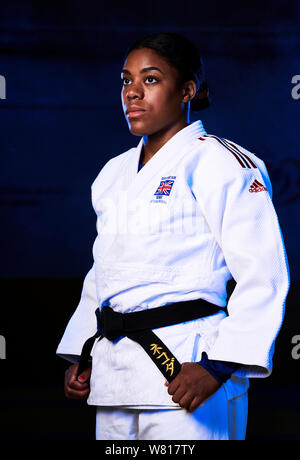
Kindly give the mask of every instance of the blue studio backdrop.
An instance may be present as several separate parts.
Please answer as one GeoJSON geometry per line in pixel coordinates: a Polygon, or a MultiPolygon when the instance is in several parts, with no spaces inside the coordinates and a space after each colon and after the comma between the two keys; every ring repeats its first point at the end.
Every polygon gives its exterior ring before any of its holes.
{"type": "Polygon", "coordinates": [[[11,439],[18,433],[19,438],[56,438],[89,437],[85,423],[73,426],[71,421],[44,429],[34,422],[53,398],[57,402],[57,411],[66,422],[65,405],[75,411],[80,409],[71,402],[65,402],[60,385],[65,364],[56,361],[55,349],[69,317],[78,302],[83,278],[92,264],[92,246],[96,233],[96,218],[90,202],[90,186],[107,160],[138,144],[139,138],[130,135],[121,108],[121,70],[126,49],[137,38],[152,32],[171,31],[182,33],[196,43],[203,58],[212,101],[211,107],[192,117],[202,119],[207,132],[232,140],[258,155],[267,165],[273,187],[274,201],[285,241],[291,272],[292,287],[287,304],[287,318],[280,336],[274,374],[269,381],[255,383],[248,438],[279,438],[300,439],[299,404],[294,402],[299,386],[297,353],[292,353],[292,341],[300,332],[300,315],[298,308],[300,272],[299,221],[300,179],[299,136],[300,92],[300,1],[239,2],[239,6],[226,2],[143,2],[114,2],[108,7],[101,2],[13,0],[1,3],[0,26],[0,211],[1,227],[0,250],[1,255],[0,274],[3,304],[1,309],[0,334],[6,338],[7,357],[0,363],[9,375],[1,402],[6,417],[1,436],[11,439]],[[17,401],[31,416],[31,425],[26,423],[25,416],[16,423],[10,410],[17,401]],[[20,355],[20,342],[22,351],[18,366],[29,377],[22,387],[17,378],[16,357],[20,355]],[[288,394],[290,399],[285,404],[281,396],[288,394]],[[275,411],[274,398],[280,412],[275,411]]]}

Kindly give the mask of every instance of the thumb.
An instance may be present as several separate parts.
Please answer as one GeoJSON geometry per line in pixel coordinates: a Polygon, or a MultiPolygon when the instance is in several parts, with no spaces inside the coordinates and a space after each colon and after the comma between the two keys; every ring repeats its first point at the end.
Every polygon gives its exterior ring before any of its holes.
{"type": "Polygon", "coordinates": [[[89,378],[91,373],[90,369],[87,369],[78,376],[78,380],[83,383],[84,382],[86,382],[89,378]]]}

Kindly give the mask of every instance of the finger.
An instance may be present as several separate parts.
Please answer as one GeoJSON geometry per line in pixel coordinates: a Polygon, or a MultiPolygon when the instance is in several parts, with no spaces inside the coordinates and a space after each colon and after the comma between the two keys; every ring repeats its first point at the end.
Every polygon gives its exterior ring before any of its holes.
{"type": "Polygon", "coordinates": [[[86,386],[82,388],[73,388],[70,386],[65,386],[64,390],[65,396],[71,399],[81,399],[87,396],[90,392],[90,387],[88,386],[86,386]]]}
{"type": "Polygon", "coordinates": [[[79,400],[86,399],[89,395],[90,391],[91,390],[87,389],[83,391],[67,390],[66,389],[65,394],[68,399],[79,400]]]}
{"type": "Polygon", "coordinates": [[[168,393],[171,395],[175,393],[179,387],[180,385],[180,378],[178,378],[178,375],[168,386],[168,393]]]}
{"type": "Polygon", "coordinates": [[[185,388],[183,387],[179,387],[174,394],[172,398],[173,402],[178,403],[179,403],[179,402],[184,396],[186,392],[185,388]]]}
{"type": "Polygon", "coordinates": [[[196,396],[195,396],[187,409],[188,411],[188,412],[192,413],[193,412],[197,409],[198,409],[202,402],[201,398],[200,398],[196,396]]]}
{"type": "Polygon", "coordinates": [[[84,382],[82,383],[78,381],[72,381],[67,384],[67,387],[73,390],[80,391],[84,390],[88,388],[89,388],[89,382],[84,382]]]}
{"type": "Polygon", "coordinates": [[[65,376],[68,381],[72,381],[76,379],[76,375],[78,367],[78,363],[75,363],[68,368],[65,373],[65,376]]]}
{"type": "Polygon", "coordinates": [[[78,381],[82,383],[88,381],[90,379],[91,373],[91,368],[89,368],[87,369],[81,373],[78,377],[78,381]]]}
{"type": "Polygon", "coordinates": [[[179,405],[183,408],[187,409],[189,408],[194,397],[193,395],[189,393],[185,393],[179,401],[179,405]]]}
{"type": "Polygon", "coordinates": [[[80,382],[76,380],[76,374],[78,366],[78,364],[76,364],[71,366],[66,370],[65,375],[65,380],[64,384],[66,391],[73,390],[80,391],[85,390],[89,388],[89,384],[86,382],[80,382]]]}

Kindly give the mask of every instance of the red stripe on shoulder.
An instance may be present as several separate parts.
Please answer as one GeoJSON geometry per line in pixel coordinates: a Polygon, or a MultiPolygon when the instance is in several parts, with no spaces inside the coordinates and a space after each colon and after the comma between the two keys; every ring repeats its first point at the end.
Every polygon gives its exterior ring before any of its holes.
{"type": "Polygon", "coordinates": [[[236,145],[228,141],[226,142],[229,144],[234,148],[242,155],[247,159],[253,168],[257,168],[256,164],[244,153],[242,152],[241,151],[236,145]]]}
{"type": "Polygon", "coordinates": [[[230,147],[221,139],[216,136],[212,135],[207,135],[205,136],[213,138],[215,139],[224,147],[231,153],[232,153],[235,158],[239,163],[241,167],[246,168],[247,166],[247,164],[245,164],[245,159],[242,160],[236,152],[230,147]]]}

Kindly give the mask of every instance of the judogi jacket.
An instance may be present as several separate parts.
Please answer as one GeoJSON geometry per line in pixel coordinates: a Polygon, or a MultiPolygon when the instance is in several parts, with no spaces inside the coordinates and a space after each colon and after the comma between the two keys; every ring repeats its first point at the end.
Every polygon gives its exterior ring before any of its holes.
{"type": "MultiPolygon", "coordinates": [[[[177,133],[137,172],[143,141],[143,137],[137,146],[111,159],[105,164],[92,186],[92,203],[97,216],[97,236],[93,248],[93,264],[84,281],[80,303],[69,321],[56,353],[73,362],[77,361],[84,341],[95,333],[97,327],[95,309],[108,305],[116,311],[124,313],[153,308],[177,302],[201,298],[221,307],[226,305],[226,284],[232,277],[237,283],[227,305],[229,317],[222,311],[211,316],[153,330],[177,358],[181,362],[200,361],[202,352],[206,352],[209,359],[240,363],[240,367],[224,385],[229,399],[248,390],[248,377],[267,377],[272,371],[272,361],[275,340],[283,322],[285,301],[289,287],[288,265],[283,240],[276,213],[273,206],[271,185],[265,165],[257,156],[231,141],[207,134],[200,119],[177,133]]],[[[179,407],[171,398],[164,385],[165,379],[139,344],[125,337],[111,341],[103,338],[95,343],[92,353],[93,361],[89,404],[136,407],[179,407]]]]}

